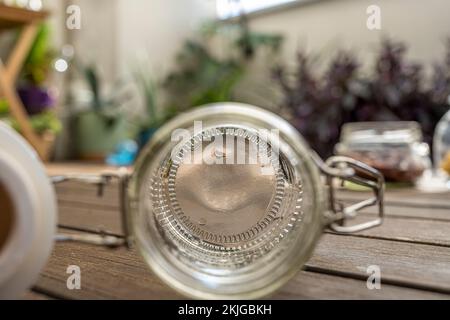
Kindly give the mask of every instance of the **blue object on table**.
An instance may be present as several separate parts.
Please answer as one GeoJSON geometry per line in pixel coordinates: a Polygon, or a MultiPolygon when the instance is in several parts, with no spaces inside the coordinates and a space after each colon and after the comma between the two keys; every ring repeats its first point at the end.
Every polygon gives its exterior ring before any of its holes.
{"type": "Polygon", "coordinates": [[[129,166],[133,164],[137,156],[138,151],[138,147],[137,143],[133,140],[125,140],[117,145],[116,150],[106,158],[106,164],[114,166],[129,166]]]}

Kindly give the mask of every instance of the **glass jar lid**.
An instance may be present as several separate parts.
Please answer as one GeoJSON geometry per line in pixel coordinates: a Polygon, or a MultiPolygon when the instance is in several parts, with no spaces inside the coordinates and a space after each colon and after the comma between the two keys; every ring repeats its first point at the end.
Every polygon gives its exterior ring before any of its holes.
{"type": "Polygon", "coordinates": [[[342,129],[341,138],[341,142],[348,145],[367,144],[411,144],[417,142],[422,142],[423,137],[420,125],[416,122],[404,121],[387,121],[385,122],[362,122],[345,124],[342,129]]]}

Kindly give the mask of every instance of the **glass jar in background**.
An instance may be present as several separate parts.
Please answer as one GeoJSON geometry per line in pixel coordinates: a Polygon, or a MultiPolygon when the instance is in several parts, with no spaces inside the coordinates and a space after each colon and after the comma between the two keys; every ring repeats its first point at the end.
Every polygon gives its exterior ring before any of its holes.
{"type": "Polygon", "coordinates": [[[349,123],[343,126],[340,141],[336,147],[336,154],[348,156],[363,162],[381,171],[388,182],[415,183],[431,165],[429,154],[429,146],[423,142],[423,135],[419,124],[415,122],[407,122],[400,121],[396,122],[371,122],[349,123]]]}
{"type": "Polygon", "coordinates": [[[440,173],[442,171],[446,174],[447,178],[450,177],[450,109],[443,117],[438,124],[435,131],[434,140],[433,158],[436,171],[440,173]]]}

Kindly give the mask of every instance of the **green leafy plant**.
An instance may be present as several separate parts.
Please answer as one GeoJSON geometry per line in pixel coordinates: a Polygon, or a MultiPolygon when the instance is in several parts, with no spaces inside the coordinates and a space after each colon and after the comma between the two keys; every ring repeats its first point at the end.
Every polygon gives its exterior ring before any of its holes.
{"type": "Polygon", "coordinates": [[[177,58],[177,69],[168,75],[164,83],[164,87],[168,92],[170,100],[169,109],[182,111],[195,106],[211,103],[227,101],[235,101],[235,89],[247,71],[250,64],[254,59],[259,51],[264,48],[273,53],[277,52],[282,42],[282,36],[253,32],[249,28],[246,18],[242,17],[239,23],[230,25],[231,24],[215,23],[206,25],[197,40],[187,40],[177,58]],[[216,38],[225,39],[228,48],[225,56],[215,54],[211,43],[219,40],[216,38]]]}
{"type": "Polygon", "coordinates": [[[123,91],[124,82],[120,80],[115,82],[110,94],[105,94],[103,90],[101,78],[95,65],[93,64],[85,66],[78,64],[79,69],[80,69],[85,81],[91,95],[90,101],[88,107],[88,111],[93,111],[103,119],[109,126],[113,126],[119,117],[123,116],[123,112],[121,108],[125,102],[129,97],[128,91],[123,91]]]}
{"type": "MultiPolygon", "coordinates": [[[[46,111],[36,115],[30,116],[30,122],[31,126],[36,133],[40,135],[48,133],[56,135],[61,132],[62,128],[61,122],[53,112],[49,111],[46,111]]],[[[4,121],[12,126],[16,131],[21,132],[20,124],[14,118],[9,115],[0,116],[0,120],[4,121]]]]}
{"type": "Polygon", "coordinates": [[[48,79],[48,75],[52,67],[52,63],[56,56],[55,52],[51,46],[51,27],[47,24],[40,24],[36,37],[36,38],[24,63],[22,74],[22,78],[28,82],[35,85],[41,85],[48,79]]]}
{"type": "Polygon", "coordinates": [[[157,94],[158,94],[158,85],[152,76],[152,73],[147,71],[149,70],[148,66],[141,63],[134,71],[134,79],[143,98],[147,117],[144,119],[140,116],[138,120],[138,126],[140,130],[145,130],[151,128],[157,128],[165,121],[170,117],[170,110],[166,110],[162,111],[159,110],[157,94]]]}

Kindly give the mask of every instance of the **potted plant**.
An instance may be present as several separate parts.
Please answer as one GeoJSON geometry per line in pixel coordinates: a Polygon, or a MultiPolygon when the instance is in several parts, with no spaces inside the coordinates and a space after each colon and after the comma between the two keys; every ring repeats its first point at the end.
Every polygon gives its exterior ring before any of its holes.
{"type": "MultiPolygon", "coordinates": [[[[168,93],[168,103],[171,110],[185,111],[190,108],[211,103],[230,101],[249,102],[239,98],[238,89],[250,72],[250,68],[260,53],[267,53],[271,56],[276,56],[283,40],[282,35],[257,32],[250,30],[246,16],[242,16],[238,23],[232,25],[215,22],[206,24],[197,38],[186,41],[177,57],[177,67],[166,78],[164,82],[164,88],[168,93]],[[217,42],[222,42],[226,49],[223,54],[218,54],[216,48],[217,42]]],[[[260,85],[255,79],[251,81],[254,85],[250,88],[246,88],[246,91],[256,91],[256,85],[260,85]]]]}
{"type": "Polygon", "coordinates": [[[147,63],[140,63],[140,66],[134,71],[134,78],[142,98],[146,113],[144,118],[141,113],[136,121],[138,130],[137,137],[137,142],[140,149],[146,144],[161,125],[170,118],[172,113],[170,109],[159,110],[158,105],[158,85],[147,70],[149,70],[147,63]]]}
{"type": "MultiPolygon", "coordinates": [[[[48,24],[45,23],[40,25],[35,39],[25,61],[19,77],[18,94],[30,119],[30,123],[35,132],[45,139],[49,144],[53,143],[56,134],[60,132],[62,128],[61,122],[56,115],[53,109],[56,101],[48,84],[53,68],[52,64],[56,56],[54,51],[51,47],[51,30],[48,24]]],[[[5,99],[0,99],[0,120],[9,124],[19,132],[21,131],[20,124],[11,116],[8,103],[5,99]]]]}
{"type": "Polygon", "coordinates": [[[42,24],[39,28],[37,35],[28,56],[25,61],[21,75],[18,90],[19,95],[27,111],[31,115],[35,115],[45,111],[49,111],[55,104],[55,100],[46,84],[49,78],[50,73],[52,69],[52,63],[56,55],[54,51],[50,48],[51,34],[50,27],[46,24],[42,24]]]}
{"type": "Polygon", "coordinates": [[[83,160],[100,161],[104,161],[105,157],[114,150],[117,144],[126,139],[127,133],[127,120],[122,108],[127,95],[122,94],[120,89],[121,83],[117,82],[110,95],[104,94],[98,71],[94,65],[90,65],[81,67],[82,73],[90,94],[88,106],[77,112],[74,117],[74,125],[75,147],[77,156],[83,160]]]}

